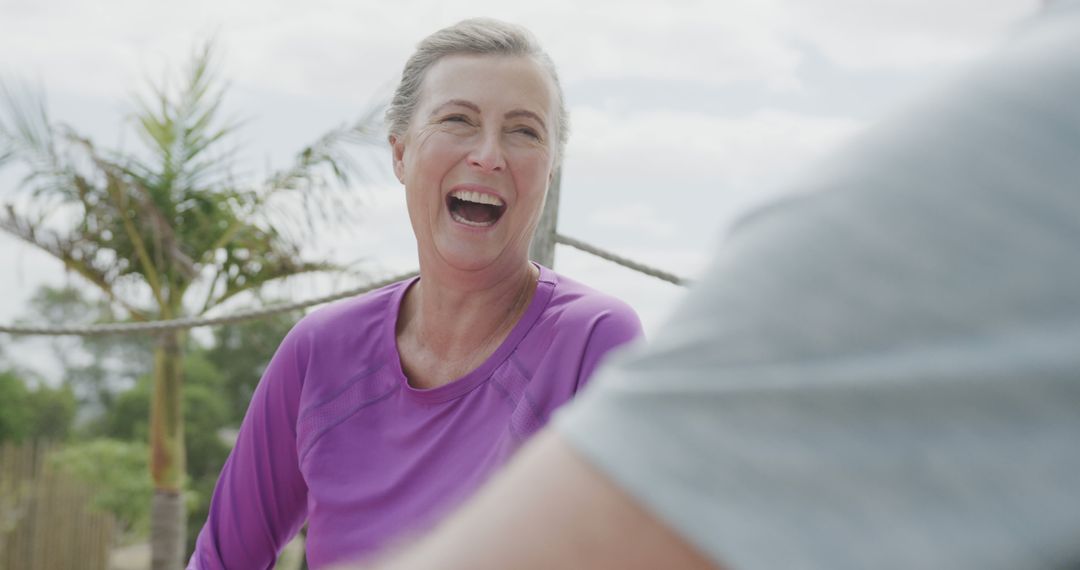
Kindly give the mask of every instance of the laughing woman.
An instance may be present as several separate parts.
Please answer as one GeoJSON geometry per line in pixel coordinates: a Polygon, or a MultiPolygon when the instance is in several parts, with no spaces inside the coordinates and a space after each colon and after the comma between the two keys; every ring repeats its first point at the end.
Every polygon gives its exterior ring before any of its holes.
{"type": "Polygon", "coordinates": [[[394,173],[402,183],[419,254],[420,276],[316,311],[298,323],[281,344],[255,392],[234,448],[222,471],[189,568],[270,568],[279,550],[307,522],[307,557],[312,568],[355,557],[431,525],[474,490],[582,386],[607,352],[641,335],[639,320],[628,306],[527,260],[530,242],[567,135],[566,111],[554,66],[527,30],[492,20],[467,20],[423,39],[407,64],[387,115],[394,173]]]}

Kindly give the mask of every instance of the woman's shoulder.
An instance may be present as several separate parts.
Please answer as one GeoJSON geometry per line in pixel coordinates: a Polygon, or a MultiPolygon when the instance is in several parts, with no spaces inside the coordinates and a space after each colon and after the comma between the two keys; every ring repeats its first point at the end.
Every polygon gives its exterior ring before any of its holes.
{"type": "Polygon", "coordinates": [[[638,324],[638,318],[636,312],[629,304],[614,296],[597,290],[588,285],[548,269],[540,278],[549,282],[552,289],[551,298],[548,305],[550,309],[554,309],[571,317],[589,319],[594,318],[599,315],[607,315],[617,319],[630,320],[638,324]]]}
{"type": "Polygon", "coordinates": [[[547,320],[554,326],[560,329],[566,328],[591,331],[610,331],[621,337],[637,337],[642,335],[642,326],[636,311],[627,303],[609,294],[597,290],[585,284],[547,269],[541,276],[541,281],[551,288],[551,296],[541,320],[547,320]]]}
{"type": "Polygon", "coordinates": [[[575,390],[583,384],[606,354],[621,346],[643,339],[644,333],[640,320],[632,307],[620,299],[548,269],[540,275],[543,286],[550,289],[550,300],[522,347],[514,355],[523,369],[534,371],[549,365],[557,368],[553,375],[567,378],[575,390]]]}
{"type": "Polygon", "coordinates": [[[377,332],[386,324],[386,320],[392,318],[396,315],[395,303],[399,300],[402,293],[411,280],[404,280],[355,296],[333,302],[318,308],[303,317],[290,332],[290,336],[302,336],[322,341],[332,338],[361,335],[370,337],[372,332],[377,332]]]}
{"type": "MultiPolygon", "coordinates": [[[[294,364],[288,365],[302,380],[304,391],[301,406],[305,408],[323,403],[333,398],[358,379],[375,373],[394,357],[394,342],[393,335],[396,313],[396,303],[409,281],[402,281],[359,295],[331,303],[311,312],[300,320],[287,335],[278,352],[289,356],[294,364]]],[[[362,389],[369,390],[382,386],[369,383],[362,389]]]]}

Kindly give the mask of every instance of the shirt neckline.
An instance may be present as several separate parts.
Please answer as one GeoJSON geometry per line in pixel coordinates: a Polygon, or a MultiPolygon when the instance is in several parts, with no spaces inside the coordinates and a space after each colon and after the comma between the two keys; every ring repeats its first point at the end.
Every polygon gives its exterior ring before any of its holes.
{"type": "Polygon", "coordinates": [[[492,373],[506,360],[537,321],[551,299],[557,280],[556,274],[544,266],[534,263],[539,271],[537,286],[529,305],[505,339],[493,353],[476,368],[465,375],[437,388],[421,389],[411,386],[402,368],[400,355],[396,341],[396,325],[404,296],[408,289],[420,280],[420,276],[416,276],[403,283],[394,293],[388,305],[384,326],[384,336],[388,345],[386,349],[390,355],[391,369],[396,376],[402,391],[409,397],[419,402],[428,403],[441,403],[460,397],[476,388],[491,377],[492,373]]]}

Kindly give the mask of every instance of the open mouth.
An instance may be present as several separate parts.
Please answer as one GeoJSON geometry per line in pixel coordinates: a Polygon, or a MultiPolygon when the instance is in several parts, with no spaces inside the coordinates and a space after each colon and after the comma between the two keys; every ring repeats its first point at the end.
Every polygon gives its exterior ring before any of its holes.
{"type": "Polygon", "coordinates": [[[486,227],[494,225],[505,212],[506,205],[499,197],[489,194],[474,191],[460,190],[449,193],[447,197],[447,206],[451,216],[456,222],[475,227],[486,227]]]}

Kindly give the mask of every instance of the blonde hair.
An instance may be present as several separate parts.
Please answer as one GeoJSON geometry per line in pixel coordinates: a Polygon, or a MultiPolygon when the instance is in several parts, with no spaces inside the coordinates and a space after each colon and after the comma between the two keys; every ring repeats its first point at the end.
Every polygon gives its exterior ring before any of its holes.
{"type": "Polygon", "coordinates": [[[559,79],[553,62],[530,31],[523,27],[489,18],[472,18],[437,31],[422,40],[406,63],[399,83],[386,113],[386,118],[390,135],[400,137],[406,132],[419,102],[421,87],[429,69],[443,57],[463,54],[517,56],[533,58],[550,75],[556,91],[557,104],[555,164],[560,162],[569,132],[569,120],[559,79]]]}

